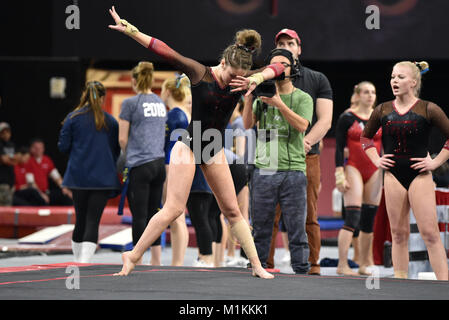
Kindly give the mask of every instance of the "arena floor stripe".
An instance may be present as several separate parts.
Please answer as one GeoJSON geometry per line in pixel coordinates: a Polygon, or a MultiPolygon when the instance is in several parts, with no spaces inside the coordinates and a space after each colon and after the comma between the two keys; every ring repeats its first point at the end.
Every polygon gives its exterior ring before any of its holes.
{"type": "Polygon", "coordinates": [[[449,283],[444,281],[406,280],[386,278],[378,278],[378,286],[368,286],[369,279],[365,277],[311,276],[304,275],[276,274],[274,280],[265,280],[252,277],[250,270],[238,268],[210,268],[150,266],[139,266],[127,277],[112,276],[121,269],[121,265],[99,264],[78,264],[66,263],[46,266],[23,267],[25,271],[6,272],[0,273],[0,300],[153,300],[297,300],[449,300],[449,283]],[[78,288],[69,288],[70,280],[74,280],[74,274],[66,271],[71,265],[79,267],[78,288]]]}

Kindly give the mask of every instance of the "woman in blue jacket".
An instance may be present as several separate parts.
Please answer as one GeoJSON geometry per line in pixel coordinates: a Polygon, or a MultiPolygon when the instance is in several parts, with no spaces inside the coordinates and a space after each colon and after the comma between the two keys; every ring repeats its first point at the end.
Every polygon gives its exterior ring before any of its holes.
{"type": "Polygon", "coordinates": [[[76,262],[86,263],[90,261],[97,247],[99,223],[104,209],[109,198],[117,196],[120,191],[120,184],[116,167],[116,162],[120,153],[120,148],[118,142],[118,122],[109,114],[102,110],[106,90],[100,82],[93,81],[88,83],[82,95],[80,103],[73,112],[69,113],[65,119],[59,136],[58,147],[61,152],[69,154],[68,166],[64,175],[63,186],[68,188],[72,191],[76,217],[75,226],[72,237],[72,249],[76,262]]]}

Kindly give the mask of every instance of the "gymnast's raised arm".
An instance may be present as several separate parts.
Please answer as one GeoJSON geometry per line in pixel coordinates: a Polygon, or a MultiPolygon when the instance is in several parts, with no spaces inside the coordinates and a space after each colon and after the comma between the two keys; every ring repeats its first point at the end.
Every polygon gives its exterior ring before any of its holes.
{"type": "Polygon", "coordinates": [[[134,26],[125,20],[120,18],[113,5],[113,7],[109,11],[116,24],[114,25],[109,25],[109,28],[124,33],[138,42],[142,45],[166,60],[179,70],[187,75],[192,83],[195,84],[199,82],[204,76],[206,69],[204,65],[192,59],[183,56],[171,48],[162,41],[141,32],[134,26]]]}
{"type": "MultiPolygon", "coordinates": [[[[138,42],[145,47],[162,57],[175,67],[188,76],[192,84],[196,84],[202,80],[206,71],[206,66],[192,59],[183,56],[171,48],[162,41],[141,32],[134,26],[120,17],[113,6],[109,11],[116,24],[114,25],[109,25],[109,28],[124,33],[138,42]]],[[[235,89],[231,91],[242,91],[247,90],[246,95],[249,95],[255,88],[259,84],[265,80],[271,79],[280,75],[284,70],[284,66],[278,63],[267,66],[261,71],[256,73],[249,71],[246,77],[237,76],[228,84],[235,89]]]]}

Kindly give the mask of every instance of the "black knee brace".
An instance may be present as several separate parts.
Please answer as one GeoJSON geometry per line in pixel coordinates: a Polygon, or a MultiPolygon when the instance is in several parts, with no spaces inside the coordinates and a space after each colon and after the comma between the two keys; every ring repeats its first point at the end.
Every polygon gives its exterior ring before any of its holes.
{"type": "Polygon", "coordinates": [[[360,226],[360,230],[363,232],[368,233],[372,233],[373,232],[374,220],[378,207],[379,206],[374,205],[362,204],[361,211],[360,226]]]}
{"type": "Polygon", "coordinates": [[[345,213],[344,224],[342,228],[348,231],[353,232],[360,227],[359,226],[359,225],[361,213],[361,207],[357,206],[346,206],[345,209],[345,213]]]}

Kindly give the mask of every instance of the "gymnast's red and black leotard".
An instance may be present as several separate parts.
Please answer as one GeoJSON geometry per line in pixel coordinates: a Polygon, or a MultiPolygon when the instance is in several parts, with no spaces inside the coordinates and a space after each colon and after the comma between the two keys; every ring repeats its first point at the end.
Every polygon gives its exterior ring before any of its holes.
{"type": "Polygon", "coordinates": [[[422,100],[418,100],[407,112],[401,113],[395,108],[394,101],[383,103],[376,107],[364,129],[361,139],[362,144],[365,150],[374,146],[372,140],[379,127],[382,127],[382,142],[385,154],[393,154],[392,160],[395,160],[395,165],[389,170],[403,186],[407,191],[415,177],[419,175],[419,170],[412,169],[410,166],[415,162],[410,160],[410,158],[423,158],[427,156],[430,133],[432,126],[436,126],[447,139],[444,148],[449,149],[449,119],[441,108],[434,103],[422,100]]]}
{"type": "MultiPolygon", "coordinates": [[[[363,119],[351,111],[349,111],[342,114],[338,119],[336,131],[336,146],[335,159],[336,167],[344,166],[344,149],[347,145],[349,152],[349,156],[346,165],[349,165],[357,169],[360,173],[362,177],[363,183],[366,183],[377,170],[378,169],[372,162],[366,154],[363,149],[360,141],[361,135],[365,126],[369,119],[363,119]]],[[[382,134],[382,129],[379,129],[373,138],[374,144],[379,154],[381,152],[382,144],[381,140],[382,134]]]]}
{"type": "MultiPolygon", "coordinates": [[[[188,136],[180,140],[190,147],[198,163],[203,163],[215,154],[203,155],[203,148],[212,142],[204,139],[203,134],[207,129],[214,129],[221,133],[221,137],[224,138],[224,131],[235,108],[242,94],[241,92],[231,92],[231,86],[221,87],[210,67],[207,67],[193,59],[187,58],[178,53],[169,47],[163,42],[157,39],[152,38],[148,47],[152,51],[164,58],[175,67],[186,74],[190,80],[191,84],[192,100],[192,114],[191,121],[187,129],[188,136]],[[200,131],[195,129],[195,125],[199,127],[200,131]],[[201,140],[199,144],[197,140],[201,140]],[[206,159],[202,158],[206,155],[206,159]]],[[[279,63],[266,66],[272,69],[276,77],[283,73],[285,67],[279,63]]],[[[211,149],[212,153],[216,153],[217,149],[211,149]]],[[[223,147],[223,140],[222,138],[221,148],[223,147]]],[[[253,70],[249,74],[257,71],[253,70]]]]}

